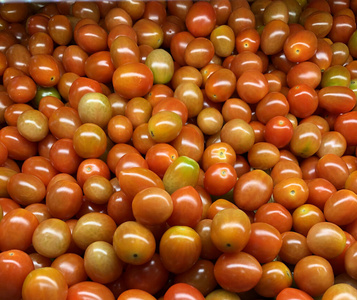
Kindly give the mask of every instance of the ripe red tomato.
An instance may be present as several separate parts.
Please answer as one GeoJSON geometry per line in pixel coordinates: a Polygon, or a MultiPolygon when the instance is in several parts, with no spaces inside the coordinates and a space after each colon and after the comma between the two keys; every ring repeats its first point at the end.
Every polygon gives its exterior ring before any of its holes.
{"type": "Polygon", "coordinates": [[[0,222],[0,250],[3,251],[9,250],[16,249],[24,251],[31,245],[32,241],[32,236],[39,223],[37,219],[34,214],[29,211],[22,208],[17,208],[12,210],[5,215],[0,222]]]}
{"type": "Polygon", "coordinates": [[[222,195],[228,192],[235,186],[237,179],[237,175],[235,170],[233,166],[227,163],[215,163],[208,168],[205,173],[204,178],[204,186],[207,191],[212,195],[216,195],[217,196],[222,195]]]}
{"type": "Polygon", "coordinates": [[[262,205],[268,202],[272,194],[273,190],[273,180],[268,174],[261,170],[257,169],[246,173],[241,176],[236,183],[234,188],[233,195],[235,204],[240,208],[244,210],[252,211],[258,209],[262,205]]]}
{"type": "Polygon", "coordinates": [[[313,299],[310,295],[303,291],[296,288],[293,288],[289,287],[284,289],[277,295],[276,300],[291,300],[295,299],[304,300],[313,300],[313,299]]]}
{"type": "Polygon", "coordinates": [[[174,191],[171,195],[173,206],[173,210],[166,222],[171,226],[188,226],[193,228],[197,225],[201,218],[203,211],[203,206],[201,198],[198,192],[191,186],[185,186],[174,191]]]}
{"type": "Polygon", "coordinates": [[[189,32],[196,37],[203,37],[209,35],[214,28],[216,24],[216,15],[215,11],[213,7],[210,3],[198,2],[189,8],[185,19],[185,23],[189,32]]]}
{"type": "Polygon", "coordinates": [[[271,119],[267,122],[265,126],[264,137],[267,142],[272,144],[279,148],[282,148],[286,146],[290,141],[293,135],[293,126],[290,121],[286,117],[282,116],[276,116],[271,119]]]}
{"type": "Polygon", "coordinates": [[[166,300],[178,300],[183,298],[188,299],[197,300],[201,300],[205,299],[201,292],[199,290],[192,286],[188,284],[184,283],[177,283],[173,285],[166,291],[166,292],[163,299],[166,300]]]}
{"type": "Polygon", "coordinates": [[[219,285],[223,288],[231,292],[238,293],[248,291],[257,285],[262,276],[262,268],[259,262],[251,255],[241,251],[242,252],[230,253],[225,253],[221,255],[218,259],[215,264],[214,271],[215,277],[219,285]]]}
{"type": "Polygon", "coordinates": [[[23,283],[25,279],[30,272],[34,270],[34,266],[31,259],[28,254],[20,250],[8,250],[0,253],[0,298],[6,300],[17,300],[21,299],[21,292],[23,283]]]}
{"type": "Polygon", "coordinates": [[[88,281],[82,281],[72,286],[68,289],[68,293],[67,300],[83,300],[87,299],[110,300],[115,300],[113,294],[109,288],[102,284],[96,282],[88,281]]]}
{"type": "Polygon", "coordinates": [[[114,72],[112,80],[115,91],[121,96],[127,99],[130,99],[136,97],[141,97],[146,95],[151,89],[153,85],[153,74],[149,67],[142,63],[132,63],[130,64],[122,65],[117,68],[114,72]]]}

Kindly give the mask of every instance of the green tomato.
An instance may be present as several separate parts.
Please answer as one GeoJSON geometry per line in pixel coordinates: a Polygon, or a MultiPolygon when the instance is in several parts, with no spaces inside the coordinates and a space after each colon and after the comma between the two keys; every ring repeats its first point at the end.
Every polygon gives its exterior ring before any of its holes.
{"type": "Polygon", "coordinates": [[[172,56],[166,51],[162,49],[155,49],[149,53],[146,59],[145,64],[149,67],[152,72],[154,76],[154,84],[164,84],[168,83],[171,79],[174,73],[174,64],[172,56]]]}
{"type": "Polygon", "coordinates": [[[38,87],[36,95],[32,102],[33,102],[34,107],[37,108],[39,107],[39,104],[42,98],[48,96],[52,96],[57,98],[61,100],[61,96],[60,94],[55,87],[38,87]]]}
{"type": "Polygon", "coordinates": [[[349,70],[345,67],[340,65],[335,65],[330,67],[325,71],[323,72],[321,82],[321,87],[334,86],[344,86],[348,87],[350,85],[351,77],[349,70]]]}
{"type": "Polygon", "coordinates": [[[199,178],[199,173],[200,167],[196,161],[186,156],[181,156],[174,160],[171,164],[166,171],[163,178],[163,183],[166,191],[171,194],[180,188],[187,186],[196,186],[199,178]]]}
{"type": "Polygon", "coordinates": [[[350,83],[349,87],[355,94],[357,98],[357,78],[353,79],[352,79],[350,83]]]}

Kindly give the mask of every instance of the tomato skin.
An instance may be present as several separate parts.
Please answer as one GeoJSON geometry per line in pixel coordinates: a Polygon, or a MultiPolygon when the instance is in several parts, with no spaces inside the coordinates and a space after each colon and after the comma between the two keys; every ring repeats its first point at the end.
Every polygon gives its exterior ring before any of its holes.
{"type": "Polygon", "coordinates": [[[319,129],[315,124],[309,123],[300,123],[294,130],[293,135],[290,141],[290,146],[291,152],[297,156],[304,158],[310,157],[317,152],[321,144],[321,133],[319,129]]]}
{"type": "Polygon", "coordinates": [[[283,180],[276,184],[273,190],[273,194],[274,200],[284,206],[288,210],[297,208],[298,207],[306,202],[308,197],[308,188],[307,184],[303,179],[295,177],[291,177],[283,180]]]}
{"type": "Polygon", "coordinates": [[[172,141],[171,144],[177,151],[179,156],[186,156],[198,162],[199,162],[203,154],[204,150],[204,137],[200,129],[192,124],[188,124],[183,126],[177,138],[172,141]]]}
{"type": "Polygon", "coordinates": [[[297,300],[295,299],[304,300],[313,300],[313,298],[305,292],[301,290],[294,288],[289,287],[284,289],[277,295],[276,300],[297,300]]]}
{"type": "Polygon", "coordinates": [[[150,118],[148,122],[148,130],[152,139],[156,142],[161,143],[167,143],[173,141],[179,134],[182,128],[182,120],[180,116],[174,112],[168,111],[162,111],[157,113],[150,118]]]}
{"type": "Polygon", "coordinates": [[[163,300],[175,300],[186,299],[199,300],[203,300],[205,299],[201,292],[199,290],[192,286],[188,284],[184,283],[176,283],[169,288],[165,294],[163,300]]]}
{"type": "Polygon", "coordinates": [[[236,78],[234,74],[230,69],[222,69],[218,70],[211,75],[207,80],[205,86],[205,90],[208,98],[214,102],[223,102],[229,99],[232,95],[236,88],[236,78]]]}
{"type": "Polygon", "coordinates": [[[83,281],[72,286],[68,289],[68,293],[67,300],[115,300],[115,299],[111,291],[105,286],[97,282],[83,281]]]}
{"type": "Polygon", "coordinates": [[[242,250],[248,244],[251,233],[251,224],[249,218],[246,213],[239,209],[233,208],[226,208],[216,213],[212,220],[211,229],[211,239],[214,245],[221,251],[227,253],[236,253],[242,250]]]}
{"type": "Polygon", "coordinates": [[[267,142],[272,144],[279,148],[282,148],[286,146],[290,141],[293,135],[293,127],[291,123],[286,117],[280,116],[276,116],[269,120],[265,126],[264,137],[267,142]]]}
{"type": "Polygon", "coordinates": [[[338,226],[333,223],[327,222],[320,222],[313,225],[310,229],[307,234],[307,244],[312,253],[319,256],[323,257],[327,259],[331,259],[336,257],[342,254],[345,249],[346,245],[346,236],[343,230],[338,226]]]}
{"type": "Polygon", "coordinates": [[[287,75],[287,83],[289,87],[292,87],[296,85],[304,83],[310,86],[314,89],[320,84],[321,78],[321,71],[319,67],[314,63],[307,61],[308,62],[303,62],[298,64],[292,68],[290,70],[287,75]]]}
{"type": "Polygon", "coordinates": [[[77,110],[79,102],[82,96],[86,94],[86,93],[95,92],[101,93],[102,89],[99,82],[95,80],[89,78],[83,77],[79,77],[74,80],[69,89],[68,96],[68,98],[70,105],[77,110]]]}
{"type": "Polygon", "coordinates": [[[292,226],[292,218],[291,214],[285,207],[278,203],[273,202],[271,203],[267,203],[258,208],[254,216],[254,222],[263,222],[269,224],[273,226],[281,233],[291,230],[292,226]]]}
{"type": "Polygon", "coordinates": [[[152,257],[154,255],[156,244],[154,237],[151,231],[139,223],[134,221],[128,221],[119,225],[115,232],[114,231],[113,242],[114,250],[121,261],[127,263],[136,265],[140,265],[148,262],[152,257]]]}
{"type": "Polygon", "coordinates": [[[30,157],[35,156],[37,152],[37,143],[31,142],[24,138],[19,132],[16,126],[5,126],[0,131],[0,141],[5,145],[8,150],[8,157],[12,159],[19,160],[25,160],[30,157]]]}
{"type": "Polygon", "coordinates": [[[208,168],[205,173],[204,182],[205,189],[212,195],[216,195],[217,196],[222,195],[230,191],[234,186],[237,180],[237,175],[234,167],[227,163],[216,163],[208,168]]]}
{"type": "Polygon", "coordinates": [[[271,225],[264,223],[260,222],[256,222],[251,225],[251,231],[250,236],[248,242],[243,251],[254,256],[260,263],[267,263],[273,261],[278,254],[282,245],[282,241],[280,233],[276,228],[271,225]]]}
{"type": "Polygon", "coordinates": [[[172,162],[178,157],[178,153],[176,149],[172,146],[168,144],[162,143],[158,143],[151,147],[147,152],[145,156],[145,159],[148,165],[149,169],[156,173],[162,179],[167,169],[172,162]]]}
{"type": "Polygon", "coordinates": [[[334,124],[334,130],[335,130],[341,133],[345,138],[348,146],[350,146],[357,145],[357,111],[352,111],[344,114],[339,115],[336,119],[335,123],[334,124]]]}
{"type": "Polygon", "coordinates": [[[77,254],[73,253],[65,253],[57,258],[52,262],[51,267],[52,267],[60,271],[64,276],[69,287],[75,284],[86,280],[88,276],[85,270],[84,265],[84,261],[82,257],[77,254]]]}
{"type": "Polygon", "coordinates": [[[329,86],[321,89],[318,93],[319,102],[319,106],[325,109],[329,112],[335,114],[346,113],[352,110],[356,103],[356,96],[354,92],[350,88],[342,86],[329,86]]]}
{"type": "Polygon", "coordinates": [[[198,163],[192,159],[186,156],[180,156],[172,162],[166,171],[164,175],[162,180],[165,187],[165,190],[171,194],[177,190],[186,186],[196,186],[198,181],[199,175],[199,171],[200,169],[198,163]]]}
{"type": "Polygon", "coordinates": [[[20,250],[8,250],[0,253],[0,298],[4,300],[21,300],[21,289],[24,281],[26,277],[34,268],[31,258],[24,252],[20,250]]]}
{"type": "Polygon", "coordinates": [[[139,289],[147,292],[153,295],[160,291],[165,285],[169,277],[169,273],[164,267],[161,261],[159,254],[155,253],[151,259],[151,260],[144,264],[140,265],[128,265],[125,270],[125,272],[122,277],[127,288],[132,289],[139,289]]]}
{"type": "Polygon", "coordinates": [[[193,36],[198,37],[203,37],[209,35],[214,28],[216,24],[216,14],[213,7],[210,3],[199,2],[191,6],[187,13],[185,22],[188,30],[193,36]]]}
{"type": "Polygon", "coordinates": [[[301,118],[305,118],[310,116],[314,113],[318,106],[318,95],[314,88],[306,84],[302,83],[289,89],[287,97],[290,107],[290,113],[297,117],[301,118]]]}
{"type": "Polygon", "coordinates": [[[141,97],[146,95],[152,88],[154,79],[153,74],[149,67],[142,63],[132,63],[130,64],[122,65],[117,68],[114,72],[112,80],[115,91],[121,96],[127,99],[130,99],[136,97],[141,97]]]}
{"type": "Polygon", "coordinates": [[[73,147],[78,156],[85,158],[96,158],[101,156],[105,152],[107,145],[107,137],[103,129],[97,125],[93,123],[85,123],[78,127],[73,136],[73,147]]]}
{"type": "Polygon", "coordinates": [[[336,189],[340,189],[344,187],[346,181],[349,175],[349,172],[346,163],[340,157],[335,154],[326,154],[321,157],[317,163],[316,167],[316,171],[318,176],[326,179],[334,185],[336,189]]]}
{"type": "Polygon", "coordinates": [[[297,285],[300,289],[306,292],[311,296],[316,297],[322,295],[328,288],[334,284],[334,276],[332,268],[329,262],[325,259],[319,256],[315,255],[311,255],[303,258],[295,265],[294,272],[294,278],[297,285]]]}
{"type": "Polygon", "coordinates": [[[155,298],[150,294],[146,292],[139,289],[129,289],[120,294],[120,295],[117,300],[129,300],[133,299],[148,300],[153,300],[157,299],[155,298]]]}
{"type": "Polygon", "coordinates": [[[26,278],[23,285],[22,290],[22,299],[25,300],[45,299],[62,300],[66,300],[68,292],[68,286],[64,277],[61,272],[54,268],[50,267],[46,267],[31,271],[26,278]]]}
{"type": "Polygon", "coordinates": [[[92,53],[105,50],[107,46],[107,32],[101,27],[95,23],[93,24],[86,24],[78,28],[75,28],[74,33],[74,39],[77,45],[79,45],[83,50],[87,52],[92,53]]]}
{"type": "Polygon", "coordinates": [[[262,269],[263,273],[262,277],[254,289],[260,295],[266,297],[275,297],[282,290],[291,286],[292,282],[292,276],[291,272],[287,266],[283,263],[279,261],[273,261],[262,265],[262,269]]]}
{"type": "Polygon", "coordinates": [[[336,299],[340,297],[345,297],[351,299],[352,299],[357,297],[357,291],[355,287],[347,283],[337,283],[329,288],[324,294],[322,298],[323,300],[332,299],[336,299]]]}
{"type": "Polygon", "coordinates": [[[186,283],[196,288],[205,296],[209,293],[213,291],[217,285],[217,283],[214,277],[214,263],[208,260],[200,259],[192,268],[185,272],[181,274],[176,275],[174,281],[176,283],[186,283]]]}
{"type": "Polygon", "coordinates": [[[177,189],[171,196],[173,204],[173,210],[171,215],[166,222],[171,226],[187,226],[193,228],[197,225],[201,218],[203,210],[202,200],[198,192],[191,186],[184,186],[184,187],[177,189]]]}
{"type": "Polygon", "coordinates": [[[182,273],[190,269],[197,261],[200,255],[202,246],[200,237],[197,232],[193,229],[189,227],[185,226],[173,226],[167,229],[161,238],[159,248],[159,252],[161,260],[165,268],[169,271],[175,274],[182,273]]]}
{"type": "Polygon", "coordinates": [[[240,208],[244,210],[252,211],[258,209],[262,205],[268,202],[272,194],[273,190],[273,180],[268,174],[261,170],[254,170],[249,172],[242,175],[238,180],[235,185],[233,193],[234,201],[236,205],[240,208]]]}
{"type": "Polygon", "coordinates": [[[214,272],[217,281],[220,286],[228,291],[238,293],[247,291],[254,287],[259,281],[262,275],[262,268],[258,261],[251,255],[241,251],[237,253],[225,253],[221,255],[215,263],[214,272]]]}
{"type": "Polygon", "coordinates": [[[236,89],[241,99],[245,101],[250,104],[254,104],[259,102],[263,97],[267,95],[269,91],[268,82],[265,77],[260,71],[256,70],[248,70],[243,72],[241,76],[237,79],[236,89]]]}
{"type": "Polygon", "coordinates": [[[0,223],[0,250],[3,251],[14,249],[22,250],[25,251],[31,244],[32,240],[32,236],[35,230],[39,223],[35,215],[28,211],[24,209],[20,208],[16,208],[7,213],[3,218],[0,223]]]}
{"type": "Polygon", "coordinates": [[[265,25],[261,35],[261,48],[263,52],[267,55],[271,55],[279,53],[283,49],[284,43],[289,34],[290,30],[288,25],[282,20],[277,19],[271,21],[265,25]]]}
{"type": "Polygon", "coordinates": [[[303,30],[298,32],[293,33],[288,36],[284,44],[284,52],[288,60],[292,62],[302,62],[307,60],[311,58],[315,53],[317,49],[317,38],[315,34],[309,30],[303,30]]]}
{"type": "Polygon", "coordinates": [[[139,167],[133,167],[135,168],[130,168],[119,172],[118,180],[122,190],[128,197],[132,198],[139,192],[143,190],[148,187],[158,187],[164,189],[164,185],[160,177],[150,170],[145,168],[139,167]]]}

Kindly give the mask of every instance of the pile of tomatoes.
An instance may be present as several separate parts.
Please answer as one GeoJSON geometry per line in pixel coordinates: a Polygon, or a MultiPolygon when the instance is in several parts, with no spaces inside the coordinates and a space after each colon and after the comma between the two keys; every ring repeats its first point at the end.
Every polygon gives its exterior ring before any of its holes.
{"type": "Polygon", "coordinates": [[[0,300],[153,300],[257,300],[265,299],[288,300],[357,300],[357,59],[356,0],[217,0],[203,1],[181,0],[129,1],[69,1],[42,3],[2,3],[0,9],[0,300]]]}

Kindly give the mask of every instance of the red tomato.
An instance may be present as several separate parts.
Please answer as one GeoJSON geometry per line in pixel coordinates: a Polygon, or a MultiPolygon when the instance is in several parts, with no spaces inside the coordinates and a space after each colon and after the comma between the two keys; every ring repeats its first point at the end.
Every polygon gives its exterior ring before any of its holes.
{"type": "Polygon", "coordinates": [[[303,291],[295,288],[289,288],[291,287],[283,289],[278,295],[277,294],[276,300],[293,300],[297,299],[302,300],[313,300],[313,299],[310,295],[303,291]]]}
{"type": "Polygon", "coordinates": [[[166,292],[163,299],[166,300],[178,300],[182,299],[199,300],[203,300],[205,299],[201,292],[199,290],[192,286],[188,284],[184,283],[177,283],[173,285],[166,291],[166,292]]]}
{"type": "Polygon", "coordinates": [[[281,116],[276,116],[271,119],[267,122],[265,126],[264,137],[267,142],[272,144],[279,148],[282,148],[286,146],[290,141],[293,135],[293,126],[290,121],[290,120],[285,117],[281,116]]]}
{"type": "Polygon", "coordinates": [[[0,253],[0,298],[6,300],[20,300],[22,295],[21,294],[22,286],[24,281],[26,277],[30,272],[34,270],[34,266],[31,259],[28,254],[20,250],[8,250],[0,253]]]}
{"type": "Polygon", "coordinates": [[[117,93],[121,96],[128,99],[145,96],[151,89],[153,85],[153,74],[149,67],[142,63],[132,63],[130,64],[122,65],[117,68],[114,72],[112,79],[114,88],[117,93]]]}
{"type": "Polygon", "coordinates": [[[233,166],[227,163],[217,163],[212,165],[206,170],[204,178],[204,186],[207,191],[212,195],[216,195],[217,196],[222,195],[230,191],[234,186],[237,180],[237,175],[235,170],[233,166]]]}
{"type": "Polygon", "coordinates": [[[173,206],[173,210],[171,216],[168,218],[167,223],[172,226],[188,226],[194,228],[198,223],[201,219],[202,214],[203,210],[202,201],[200,196],[198,192],[191,186],[185,186],[174,191],[171,195],[173,206]]]}
{"type": "Polygon", "coordinates": [[[113,293],[106,286],[96,282],[84,281],[71,286],[68,290],[68,295],[66,300],[115,300],[113,293]]]}
{"type": "Polygon", "coordinates": [[[225,253],[221,255],[218,259],[215,264],[214,271],[215,277],[219,285],[223,288],[231,292],[238,293],[248,291],[254,287],[258,283],[262,276],[262,268],[259,262],[251,255],[241,251],[242,252],[230,253],[225,253]]]}
{"type": "Polygon", "coordinates": [[[31,245],[32,241],[32,236],[39,223],[37,219],[34,214],[27,210],[21,208],[17,208],[12,210],[6,214],[3,218],[0,223],[0,250],[3,251],[15,249],[21,250],[25,251],[31,245]]]}
{"type": "Polygon", "coordinates": [[[188,31],[196,37],[203,37],[209,35],[214,28],[216,24],[216,14],[214,9],[210,3],[201,2],[197,2],[189,8],[187,13],[185,22],[187,27],[188,31]]]}
{"type": "Polygon", "coordinates": [[[289,89],[287,97],[290,107],[290,113],[299,118],[305,118],[312,115],[318,107],[318,96],[316,91],[310,86],[306,84],[299,84],[289,89]]]}

